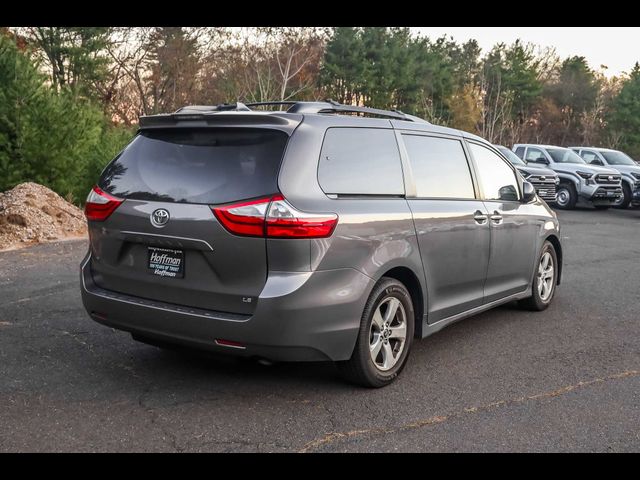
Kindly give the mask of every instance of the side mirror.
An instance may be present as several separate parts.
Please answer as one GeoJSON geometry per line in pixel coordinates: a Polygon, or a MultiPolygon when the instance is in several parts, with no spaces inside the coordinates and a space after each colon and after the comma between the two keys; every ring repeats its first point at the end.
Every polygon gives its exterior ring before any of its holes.
{"type": "Polygon", "coordinates": [[[603,162],[601,160],[597,159],[593,159],[590,163],[596,165],[598,165],[603,166],[603,162]]]}
{"type": "Polygon", "coordinates": [[[549,163],[549,161],[544,157],[538,157],[535,161],[535,163],[548,165],[549,163]]]}
{"type": "Polygon", "coordinates": [[[524,203],[528,203],[534,200],[536,196],[536,194],[534,186],[529,182],[525,180],[523,184],[523,195],[522,202],[524,203]]]}
{"type": "Polygon", "coordinates": [[[517,201],[518,197],[516,188],[512,185],[507,185],[499,189],[499,196],[500,200],[511,201],[517,201]]]}

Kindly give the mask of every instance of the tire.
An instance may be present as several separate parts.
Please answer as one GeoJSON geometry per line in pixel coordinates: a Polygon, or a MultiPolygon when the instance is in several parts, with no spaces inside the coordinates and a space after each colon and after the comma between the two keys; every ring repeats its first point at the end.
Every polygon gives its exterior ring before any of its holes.
{"type": "Polygon", "coordinates": [[[557,192],[555,204],[558,208],[568,210],[574,209],[577,202],[578,197],[577,192],[574,185],[570,183],[561,183],[557,190],[557,192]]]}
{"type": "Polygon", "coordinates": [[[623,209],[624,209],[628,208],[632,200],[632,193],[631,189],[627,184],[623,182],[622,186],[623,194],[622,201],[618,203],[614,204],[614,208],[623,209]]]}
{"type": "Polygon", "coordinates": [[[355,347],[351,357],[348,361],[338,363],[339,370],[347,380],[364,387],[379,388],[392,383],[405,366],[410,350],[414,333],[414,311],[411,297],[405,286],[401,282],[384,276],[375,286],[365,306],[355,347]],[[393,335],[399,335],[400,330],[393,328],[404,324],[404,341],[400,342],[400,338],[393,335]],[[385,317],[389,313],[389,308],[395,308],[395,314],[391,320],[385,317]],[[377,346],[377,353],[375,359],[370,351],[371,344],[377,346]]]}
{"type": "Polygon", "coordinates": [[[519,305],[527,310],[538,311],[542,311],[547,308],[553,299],[557,284],[558,267],[557,255],[554,247],[549,241],[545,241],[542,248],[536,264],[536,269],[532,286],[532,295],[529,297],[520,301],[519,305]],[[546,288],[541,291],[540,282],[542,281],[540,276],[541,272],[547,270],[543,268],[543,260],[548,253],[552,264],[552,277],[545,282],[546,288]],[[550,287],[550,291],[545,289],[550,287]]]}

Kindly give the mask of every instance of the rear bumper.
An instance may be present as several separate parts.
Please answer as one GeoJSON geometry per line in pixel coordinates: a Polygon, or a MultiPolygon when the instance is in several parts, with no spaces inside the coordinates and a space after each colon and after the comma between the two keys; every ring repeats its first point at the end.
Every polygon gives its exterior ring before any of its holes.
{"type": "Polygon", "coordinates": [[[177,344],[216,352],[253,357],[260,357],[277,361],[337,361],[349,359],[354,347],[365,302],[375,281],[354,269],[291,273],[271,272],[258,301],[253,315],[247,316],[195,309],[143,299],[101,289],[95,284],[91,275],[89,254],[81,266],[81,287],[83,304],[91,317],[99,323],[158,341],[177,344]],[[216,339],[241,343],[244,348],[217,345],[216,339]]]}

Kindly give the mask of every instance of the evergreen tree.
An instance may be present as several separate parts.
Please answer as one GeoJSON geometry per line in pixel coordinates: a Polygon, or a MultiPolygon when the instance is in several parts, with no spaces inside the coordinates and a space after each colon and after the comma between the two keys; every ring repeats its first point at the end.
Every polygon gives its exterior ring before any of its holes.
{"type": "Polygon", "coordinates": [[[0,34],[0,148],[0,191],[11,188],[20,182],[32,181],[46,185],[62,195],[71,196],[77,200],[83,200],[90,186],[104,166],[126,142],[131,133],[114,127],[107,120],[99,107],[78,97],[68,86],[58,91],[49,85],[45,76],[39,72],[28,56],[18,50],[13,40],[0,34]]]}
{"type": "Polygon", "coordinates": [[[582,120],[589,110],[593,108],[597,98],[600,86],[595,74],[589,67],[585,57],[576,56],[565,59],[561,66],[557,78],[548,88],[547,96],[555,103],[558,109],[562,114],[562,128],[556,128],[556,135],[553,141],[561,145],[582,143],[582,120]]]}
{"type": "Polygon", "coordinates": [[[37,47],[36,54],[48,71],[53,87],[59,91],[65,88],[76,94],[99,100],[99,89],[96,85],[105,81],[108,76],[108,59],[106,48],[110,40],[111,28],[103,27],[29,27],[22,30],[28,40],[37,47]]]}
{"type": "Polygon", "coordinates": [[[618,95],[614,100],[608,118],[608,128],[609,132],[613,138],[620,138],[617,147],[621,149],[637,160],[640,159],[640,64],[636,63],[628,78],[623,85],[618,95]]]}

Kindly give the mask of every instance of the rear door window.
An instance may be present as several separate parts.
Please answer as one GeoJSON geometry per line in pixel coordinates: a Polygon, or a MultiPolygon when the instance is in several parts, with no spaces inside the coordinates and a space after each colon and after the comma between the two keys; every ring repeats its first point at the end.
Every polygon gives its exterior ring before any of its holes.
{"type": "Polygon", "coordinates": [[[323,191],[327,194],[360,195],[404,195],[405,191],[400,156],[394,132],[387,129],[355,128],[335,128],[327,129],[322,147],[318,169],[318,181],[323,191]]]}
{"type": "Polygon", "coordinates": [[[122,198],[183,203],[212,204],[224,203],[272,194],[278,192],[277,177],[288,137],[284,132],[265,129],[228,128],[194,129],[176,128],[142,131],[104,171],[99,181],[100,188],[113,195],[122,198]]]}

